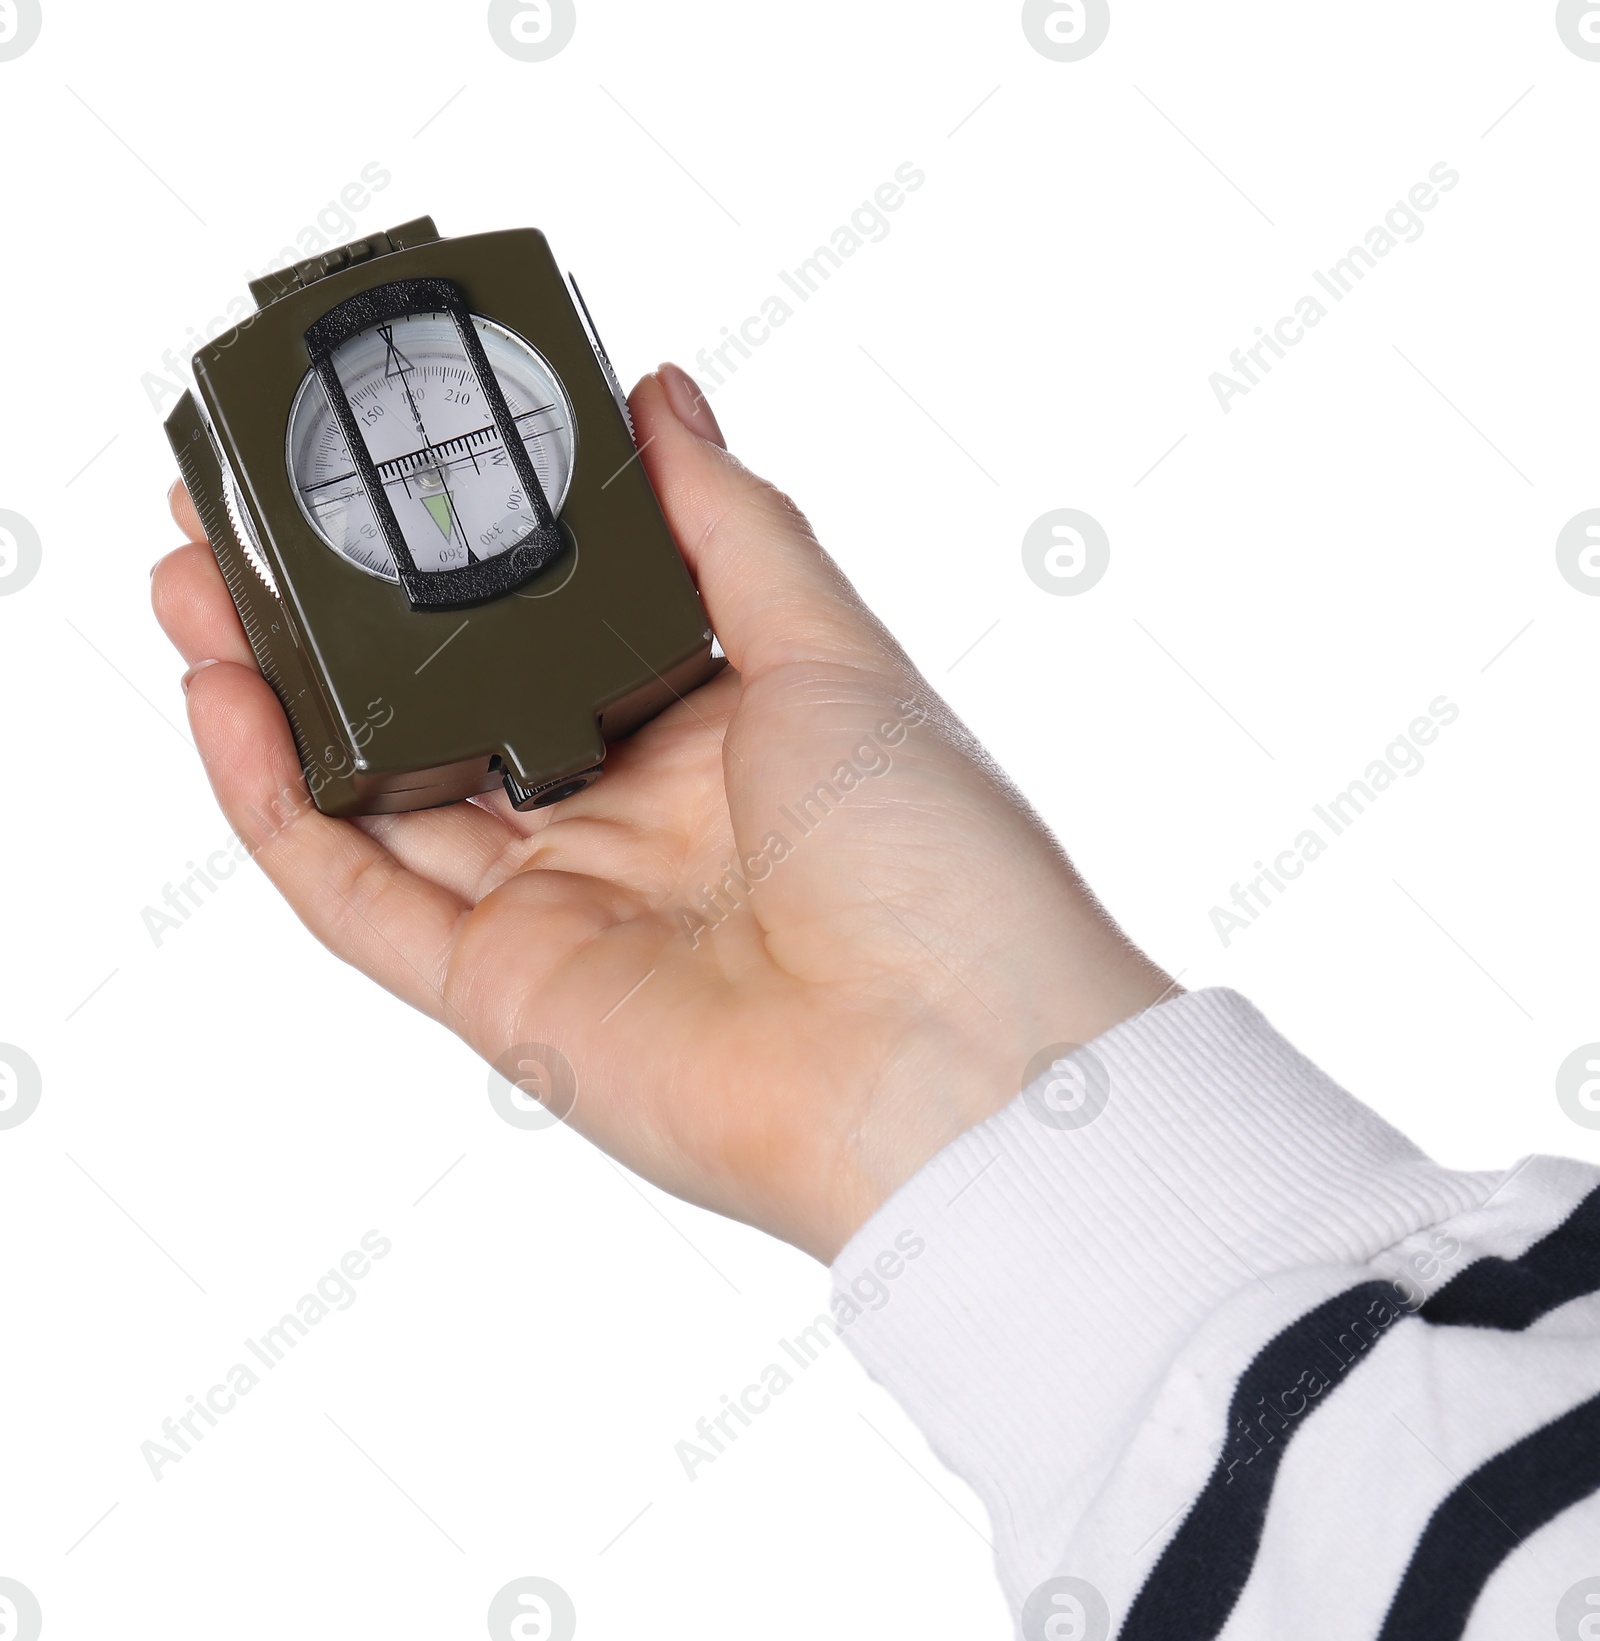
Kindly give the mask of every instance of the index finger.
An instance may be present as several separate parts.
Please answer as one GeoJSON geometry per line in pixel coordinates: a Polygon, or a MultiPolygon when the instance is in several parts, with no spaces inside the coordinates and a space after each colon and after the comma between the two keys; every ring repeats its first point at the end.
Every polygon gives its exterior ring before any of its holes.
{"type": "Polygon", "coordinates": [[[183,532],[187,541],[197,542],[206,540],[206,533],[184,482],[180,479],[173,484],[168,493],[169,508],[174,521],[183,532]]]}

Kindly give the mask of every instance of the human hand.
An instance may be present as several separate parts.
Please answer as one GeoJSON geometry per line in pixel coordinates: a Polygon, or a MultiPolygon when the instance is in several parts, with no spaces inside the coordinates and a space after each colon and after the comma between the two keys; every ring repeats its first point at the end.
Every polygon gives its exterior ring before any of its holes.
{"type": "Polygon", "coordinates": [[[643,461],[731,667],[609,752],[603,780],[551,809],[521,815],[498,792],[441,810],[341,822],[311,805],[284,714],[260,673],[187,494],[175,487],[172,513],[190,541],[156,566],[152,602],[190,670],[184,681],[194,739],[228,821],[309,929],[335,953],[460,1035],[490,1062],[520,1044],[553,1044],[574,1066],[579,1094],[567,1120],[631,1169],[682,1197],[761,1227],[828,1261],[885,1198],[945,1144],[1018,1094],[1027,1062],[1048,1043],[1085,1042],[1174,989],[1110,922],[1040,822],[859,599],[790,501],[729,457],[710,407],[682,371],[664,366],[631,395],[643,461]]]}

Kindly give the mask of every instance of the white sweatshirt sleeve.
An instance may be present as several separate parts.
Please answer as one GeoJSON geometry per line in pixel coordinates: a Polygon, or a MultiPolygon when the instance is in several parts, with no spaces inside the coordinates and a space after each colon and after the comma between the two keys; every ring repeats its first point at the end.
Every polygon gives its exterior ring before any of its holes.
{"type": "Polygon", "coordinates": [[[1238,994],[1210,990],[1157,1006],[1061,1061],[1003,1111],[951,1144],[887,1202],[837,1258],[833,1312],[855,1354],[919,1424],[938,1456],[981,1495],[990,1516],[1000,1576],[1025,1641],[1514,1641],[1600,1641],[1600,1171],[1568,1161],[1535,1158],[1501,1175],[1441,1169],[1301,1056],[1238,994]]]}

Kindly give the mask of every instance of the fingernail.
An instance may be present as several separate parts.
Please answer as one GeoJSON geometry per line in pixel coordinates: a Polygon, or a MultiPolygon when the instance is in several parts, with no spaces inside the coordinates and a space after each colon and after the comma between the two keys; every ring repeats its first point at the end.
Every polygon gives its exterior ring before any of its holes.
{"type": "Polygon", "coordinates": [[[678,365],[669,362],[661,365],[658,372],[672,409],[682,423],[698,436],[726,450],[725,438],[704,394],[692,377],[678,365]]]}
{"type": "Polygon", "coordinates": [[[207,659],[199,662],[185,673],[181,680],[181,686],[185,696],[188,693],[193,679],[202,671],[218,663],[212,659],[207,659]]]}

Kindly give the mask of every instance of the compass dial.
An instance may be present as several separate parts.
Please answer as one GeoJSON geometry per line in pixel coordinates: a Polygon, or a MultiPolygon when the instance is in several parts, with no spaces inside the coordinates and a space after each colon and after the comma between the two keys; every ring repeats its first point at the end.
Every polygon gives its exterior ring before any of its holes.
{"type": "MultiPolygon", "coordinates": [[[[418,313],[364,329],[334,350],[331,358],[368,454],[419,572],[452,570],[507,552],[536,530],[537,521],[450,313],[418,313]]],[[[397,570],[323,384],[313,370],[302,383],[289,419],[288,464],[301,509],[321,540],[371,574],[397,582],[397,570]]],[[[575,441],[573,410],[551,366],[520,337],[492,321],[474,315],[474,326],[551,510],[558,517],[570,483],[575,441]]]]}

